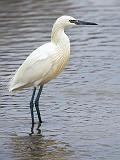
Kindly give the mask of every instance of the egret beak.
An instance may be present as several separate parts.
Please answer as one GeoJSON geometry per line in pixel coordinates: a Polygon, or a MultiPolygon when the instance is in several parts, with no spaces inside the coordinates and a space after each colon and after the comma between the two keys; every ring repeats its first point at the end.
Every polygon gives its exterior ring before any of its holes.
{"type": "Polygon", "coordinates": [[[77,25],[97,25],[97,24],[92,22],[88,22],[77,20],[70,20],[69,19],[70,23],[73,23],[77,25]]]}

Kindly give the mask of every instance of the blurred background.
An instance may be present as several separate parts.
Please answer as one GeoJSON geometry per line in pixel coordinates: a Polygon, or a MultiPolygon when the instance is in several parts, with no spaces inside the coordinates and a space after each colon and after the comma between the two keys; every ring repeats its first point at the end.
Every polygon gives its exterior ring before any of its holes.
{"type": "Polygon", "coordinates": [[[0,160],[48,160],[74,160],[78,159],[83,160],[119,160],[120,158],[120,1],[118,0],[44,0],[1,0],[0,3],[0,160]],[[62,15],[69,15],[81,20],[91,21],[100,24],[97,26],[81,26],[68,29],[66,32],[70,39],[71,43],[71,55],[69,64],[61,75],[44,87],[40,102],[40,107],[43,123],[41,128],[42,132],[39,136],[36,131],[32,138],[29,135],[31,124],[29,105],[32,92],[32,88],[27,89],[13,96],[12,97],[8,91],[8,85],[11,75],[34,49],[47,42],[50,41],[50,37],[52,26],[56,19],[62,15]]]}

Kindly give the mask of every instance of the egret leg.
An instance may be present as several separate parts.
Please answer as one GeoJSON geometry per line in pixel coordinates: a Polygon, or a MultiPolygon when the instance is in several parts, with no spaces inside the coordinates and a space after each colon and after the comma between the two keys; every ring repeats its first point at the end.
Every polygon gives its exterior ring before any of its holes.
{"type": "Polygon", "coordinates": [[[34,103],[33,102],[36,90],[36,87],[34,87],[33,92],[30,103],[30,107],[31,115],[32,123],[31,130],[31,134],[35,133],[33,132],[34,126],[34,115],[33,111],[34,103]]]}
{"type": "Polygon", "coordinates": [[[40,97],[43,87],[43,85],[41,85],[38,92],[37,96],[35,100],[35,105],[38,117],[39,121],[38,128],[37,129],[39,129],[39,127],[40,127],[42,122],[39,108],[39,101],[40,97]]]}

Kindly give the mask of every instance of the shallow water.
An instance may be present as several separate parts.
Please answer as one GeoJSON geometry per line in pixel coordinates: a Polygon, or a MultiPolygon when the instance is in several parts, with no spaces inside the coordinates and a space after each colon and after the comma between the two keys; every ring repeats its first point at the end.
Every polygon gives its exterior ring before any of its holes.
{"type": "Polygon", "coordinates": [[[78,159],[83,160],[119,160],[120,158],[120,72],[120,0],[95,0],[80,1],[78,0],[64,0],[60,1],[54,0],[49,0],[43,1],[37,0],[33,1],[29,0],[25,1],[11,0],[1,0],[0,3],[0,160],[48,160],[74,160],[78,159]],[[95,22],[99,24],[98,26],[86,27],[76,27],[66,30],[71,40],[71,56],[69,64],[61,75],[44,87],[44,89],[41,97],[40,106],[43,123],[41,128],[42,132],[39,136],[36,131],[32,138],[29,134],[31,125],[31,121],[29,107],[29,102],[32,92],[32,88],[23,91],[12,97],[7,90],[7,86],[11,75],[31,52],[37,47],[50,40],[50,34],[52,26],[56,18],[65,14],[84,20],[95,22]]]}

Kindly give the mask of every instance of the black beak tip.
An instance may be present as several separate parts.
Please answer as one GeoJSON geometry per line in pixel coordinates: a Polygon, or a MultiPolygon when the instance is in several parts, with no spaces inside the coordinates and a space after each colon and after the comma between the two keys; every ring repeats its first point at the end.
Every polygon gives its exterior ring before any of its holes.
{"type": "Polygon", "coordinates": [[[93,25],[99,25],[97,23],[93,23],[93,25]]]}

